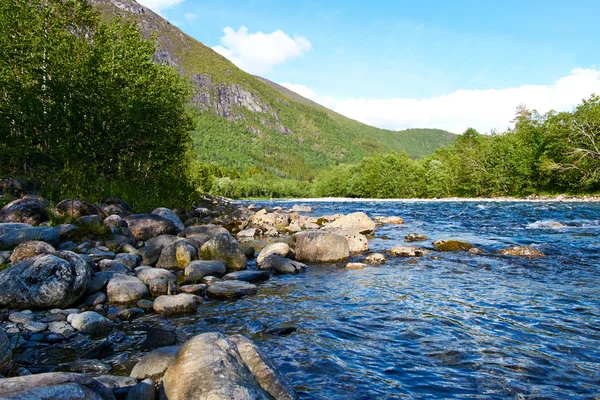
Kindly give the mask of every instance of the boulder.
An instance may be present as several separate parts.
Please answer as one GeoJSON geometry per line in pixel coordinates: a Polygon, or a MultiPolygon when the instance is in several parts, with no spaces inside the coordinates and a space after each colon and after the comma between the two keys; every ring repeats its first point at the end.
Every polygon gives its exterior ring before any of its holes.
{"type": "Polygon", "coordinates": [[[328,229],[335,228],[340,229],[344,231],[357,232],[363,234],[373,234],[375,229],[375,224],[365,213],[361,212],[356,212],[341,217],[336,219],[332,222],[323,227],[328,229]]]}
{"type": "Polygon", "coordinates": [[[185,269],[185,276],[187,282],[198,282],[202,280],[205,276],[210,276],[221,277],[227,272],[227,268],[225,263],[221,261],[205,260],[197,260],[199,261],[194,261],[188,264],[185,269]]]}
{"type": "Polygon", "coordinates": [[[300,273],[305,271],[306,265],[300,262],[296,261],[286,258],[282,257],[278,254],[272,254],[264,259],[259,266],[260,269],[265,270],[271,271],[275,273],[282,274],[295,274],[300,273]]]}
{"type": "Polygon", "coordinates": [[[160,314],[169,315],[187,313],[195,312],[197,308],[196,301],[196,297],[189,294],[182,293],[175,295],[165,295],[157,297],[154,301],[153,308],[156,313],[160,314]]]}
{"type": "Polygon", "coordinates": [[[0,272],[0,305],[16,308],[29,309],[65,308],[75,303],[84,293],[92,275],[92,270],[88,263],[74,253],[65,251],[52,254],[41,255],[30,258],[13,265],[12,267],[0,272]]]}
{"type": "Polygon", "coordinates": [[[130,377],[140,380],[144,379],[151,378],[157,381],[162,378],[180,346],[169,346],[160,348],[153,351],[141,358],[139,362],[131,369],[130,377]]]}
{"type": "Polygon", "coordinates": [[[366,236],[360,233],[352,231],[346,230],[337,230],[333,232],[345,237],[348,242],[350,253],[355,253],[353,254],[362,253],[368,251],[369,247],[368,246],[368,240],[366,236]]]}
{"type": "Polygon", "coordinates": [[[115,399],[111,391],[99,382],[85,374],[58,372],[52,372],[0,379],[0,392],[3,399],[58,399],[81,400],[113,400],[115,399]]]}
{"type": "Polygon", "coordinates": [[[410,246],[396,246],[389,250],[389,253],[394,256],[403,257],[418,257],[423,256],[429,254],[430,251],[426,249],[410,246]]]}
{"type": "Polygon", "coordinates": [[[67,321],[77,330],[84,333],[88,333],[92,335],[100,335],[105,334],[111,331],[114,325],[112,321],[93,311],[87,311],[77,314],[70,314],[67,321]]]}
{"type": "Polygon", "coordinates": [[[0,374],[4,374],[10,370],[12,363],[12,351],[10,343],[8,338],[3,328],[0,328],[0,374]]]}
{"type": "Polygon", "coordinates": [[[382,224],[403,224],[404,220],[400,217],[394,216],[384,217],[380,216],[374,218],[377,223],[382,224]]]}
{"type": "Polygon", "coordinates": [[[335,233],[320,231],[308,231],[299,233],[295,235],[296,241],[296,257],[299,261],[318,262],[322,262],[326,263],[343,261],[349,258],[350,252],[348,242],[345,237],[335,233]]]}
{"type": "Polygon", "coordinates": [[[135,254],[141,258],[142,265],[152,265],[156,263],[160,256],[164,248],[177,242],[184,239],[173,235],[160,235],[146,241],[143,247],[137,249],[135,254]]]}
{"type": "Polygon", "coordinates": [[[467,251],[473,247],[471,244],[464,242],[456,240],[437,240],[433,242],[434,248],[438,251],[467,251]]]}
{"type": "Polygon", "coordinates": [[[244,270],[242,271],[237,271],[226,274],[228,275],[223,276],[223,280],[227,281],[228,280],[235,280],[249,282],[253,283],[254,282],[260,282],[268,280],[270,276],[269,272],[265,270],[255,271],[257,270],[244,270]]]}
{"type": "Polygon", "coordinates": [[[5,205],[0,211],[0,222],[7,223],[25,223],[31,225],[37,225],[48,220],[48,215],[45,208],[49,206],[49,201],[36,197],[25,197],[13,201],[5,205]]]}
{"type": "Polygon", "coordinates": [[[55,228],[41,226],[39,227],[32,227],[21,229],[14,229],[4,234],[0,235],[0,250],[9,250],[13,249],[22,243],[30,241],[42,241],[50,244],[54,246],[58,245],[60,238],[60,234],[55,228]]]}
{"type": "Polygon", "coordinates": [[[165,295],[170,295],[175,294],[177,290],[175,282],[173,281],[162,278],[156,278],[148,281],[147,283],[151,296],[155,297],[165,295]]]}
{"type": "Polygon", "coordinates": [[[180,236],[188,238],[192,238],[198,242],[200,246],[209,240],[215,237],[219,234],[229,234],[229,231],[221,226],[210,224],[205,225],[200,225],[190,226],[185,229],[180,235],[180,236]]]}
{"type": "Polygon", "coordinates": [[[146,340],[142,344],[143,349],[153,349],[168,346],[174,345],[177,341],[177,335],[174,330],[166,329],[155,327],[149,327],[146,334],[146,340]]]}
{"type": "Polygon", "coordinates": [[[77,219],[84,216],[94,215],[98,215],[98,210],[95,205],[86,201],[78,199],[65,199],[57,204],[53,209],[56,214],[63,216],[67,216],[72,218],[77,219]]]}
{"type": "Polygon", "coordinates": [[[105,272],[111,272],[125,274],[130,273],[131,269],[125,266],[119,262],[114,260],[108,259],[103,259],[97,263],[99,270],[105,272]]]}
{"type": "Polygon", "coordinates": [[[345,268],[349,270],[356,270],[363,269],[369,266],[367,265],[369,264],[356,262],[347,263],[345,268]]]}
{"type": "Polygon", "coordinates": [[[248,222],[250,227],[258,228],[265,231],[271,228],[275,228],[277,230],[281,230],[285,228],[289,225],[290,221],[290,213],[268,213],[264,210],[261,210],[254,215],[250,217],[248,222]]]}
{"type": "Polygon", "coordinates": [[[258,256],[256,260],[259,265],[262,263],[265,258],[273,254],[278,254],[285,258],[294,258],[295,254],[294,252],[287,243],[274,243],[268,245],[262,249],[258,256]]]}
{"type": "Polygon", "coordinates": [[[29,228],[32,228],[32,225],[24,223],[0,223],[0,236],[13,231],[16,231],[29,228]]]}
{"type": "Polygon", "coordinates": [[[121,199],[113,197],[108,197],[103,199],[102,204],[103,202],[102,208],[104,212],[108,215],[117,215],[121,217],[124,217],[132,214],[132,209],[128,203],[121,199]]]}
{"type": "Polygon", "coordinates": [[[13,251],[10,258],[11,263],[15,264],[23,260],[33,257],[37,255],[46,254],[51,254],[55,252],[55,248],[51,245],[45,242],[39,241],[30,241],[19,244],[13,251]]]}
{"type": "Polygon", "coordinates": [[[295,204],[291,209],[291,211],[296,212],[305,212],[310,213],[313,211],[311,206],[305,205],[301,205],[295,204]]]}
{"type": "Polygon", "coordinates": [[[259,292],[256,285],[247,282],[234,280],[230,280],[226,281],[221,281],[213,283],[207,288],[207,297],[215,299],[233,299],[245,296],[246,295],[253,295],[259,292]]]}
{"type": "Polygon", "coordinates": [[[235,271],[245,269],[247,264],[247,258],[237,241],[229,234],[222,233],[216,236],[205,243],[200,247],[199,257],[204,260],[216,260],[225,262],[227,266],[228,270],[235,271]]]}
{"type": "Polygon", "coordinates": [[[129,390],[125,399],[126,400],[155,400],[156,396],[156,391],[153,379],[147,379],[138,383],[129,390]]]}
{"type": "Polygon", "coordinates": [[[498,253],[502,255],[525,257],[532,258],[545,257],[545,254],[538,250],[534,248],[527,246],[514,246],[509,248],[501,250],[498,253]]]}
{"type": "Polygon", "coordinates": [[[386,258],[383,254],[377,253],[373,253],[366,256],[365,261],[367,264],[371,264],[378,265],[385,264],[387,260],[386,258]]]}
{"type": "Polygon", "coordinates": [[[158,268],[154,268],[147,266],[141,266],[137,268],[136,267],[135,271],[137,278],[141,280],[142,282],[147,284],[150,280],[157,279],[162,279],[173,282],[177,282],[177,277],[171,272],[165,269],[158,268]]]}
{"type": "Polygon", "coordinates": [[[175,355],[164,376],[163,381],[166,397],[170,400],[186,400],[190,399],[203,400],[235,399],[239,400],[274,399],[288,400],[297,398],[292,388],[270,360],[256,345],[249,340],[241,336],[227,337],[219,333],[203,333],[186,342],[175,355]]]}
{"type": "Polygon", "coordinates": [[[239,238],[252,238],[260,235],[261,231],[259,229],[255,228],[249,228],[238,232],[236,236],[239,238]]]}
{"type": "Polygon", "coordinates": [[[115,260],[132,270],[137,266],[139,261],[137,256],[133,254],[122,253],[116,255],[115,260]]]}
{"type": "Polygon", "coordinates": [[[167,208],[161,207],[153,210],[150,214],[158,215],[167,219],[171,221],[174,224],[177,234],[185,229],[185,227],[183,223],[179,217],[171,210],[167,208]]]}
{"type": "Polygon", "coordinates": [[[206,295],[207,285],[203,284],[189,284],[178,287],[178,291],[181,293],[186,293],[203,297],[206,295]]]}
{"type": "Polygon", "coordinates": [[[141,280],[136,277],[122,274],[114,274],[108,281],[106,288],[106,293],[108,297],[108,301],[114,303],[132,303],[136,302],[149,294],[148,288],[141,280]]]}
{"type": "Polygon", "coordinates": [[[425,241],[429,239],[426,235],[422,234],[414,233],[410,233],[404,237],[404,241],[407,242],[414,242],[425,241]]]}
{"type": "Polygon", "coordinates": [[[158,236],[163,235],[173,234],[177,232],[177,229],[175,225],[171,220],[156,214],[134,214],[124,218],[128,225],[128,227],[137,241],[145,241],[158,236]]]}
{"type": "Polygon", "coordinates": [[[99,215],[87,215],[81,217],[77,219],[77,223],[81,225],[101,225],[103,224],[103,220],[101,216],[99,215]]]}
{"type": "Polygon", "coordinates": [[[190,262],[198,259],[198,249],[183,239],[163,248],[156,264],[156,267],[170,269],[182,269],[190,262]]]}

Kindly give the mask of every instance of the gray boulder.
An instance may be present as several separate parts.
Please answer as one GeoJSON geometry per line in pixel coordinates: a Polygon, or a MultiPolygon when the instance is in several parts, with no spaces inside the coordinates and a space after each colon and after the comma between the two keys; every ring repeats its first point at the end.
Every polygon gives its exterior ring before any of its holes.
{"type": "Polygon", "coordinates": [[[49,227],[45,227],[32,227],[12,230],[4,234],[0,235],[0,250],[9,250],[13,249],[22,243],[30,241],[43,241],[55,246],[60,242],[60,234],[56,229],[49,227]]]}
{"type": "Polygon", "coordinates": [[[196,225],[187,227],[180,235],[187,238],[192,238],[198,242],[200,246],[209,240],[215,237],[219,234],[229,234],[228,230],[218,225],[209,224],[205,225],[196,225]]]}
{"type": "Polygon", "coordinates": [[[122,274],[114,274],[108,281],[106,288],[106,293],[108,297],[108,301],[114,303],[132,303],[136,302],[149,294],[148,288],[141,280],[136,277],[122,274]]]}
{"type": "Polygon", "coordinates": [[[306,265],[300,262],[286,258],[282,257],[278,254],[272,254],[264,259],[259,266],[260,269],[272,271],[279,274],[295,274],[300,273],[305,271],[306,265]]]}
{"type": "Polygon", "coordinates": [[[139,380],[151,378],[157,381],[162,378],[180,346],[169,346],[157,349],[144,356],[140,360],[132,369],[130,375],[131,377],[139,380]]]}
{"type": "Polygon", "coordinates": [[[125,400],[155,400],[156,396],[156,391],[153,379],[147,379],[138,383],[130,389],[125,400]]]}
{"type": "Polygon", "coordinates": [[[29,309],[65,308],[75,303],[84,293],[92,275],[92,270],[89,264],[80,257],[74,253],[65,251],[52,254],[36,256],[20,262],[5,270],[0,272],[0,305],[16,308],[29,309]]]}
{"type": "Polygon", "coordinates": [[[247,264],[247,257],[236,240],[229,234],[222,233],[216,236],[202,245],[199,254],[200,259],[207,260],[216,260],[225,262],[227,266],[228,270],[235,271],[245,269],[247,264]]]}
{"type": "Polygon", "coordinates": [[[177,236],[171,235],[160,235],[146,241],[143,247],[137,249],[136,254],[141,257],[142,261],[142,265],[152,265],[156,263],[160,256],[163,249],[164,248],[177,242],[184,239],[177,236]]]}
{"type": "Polygon", "coordinates": [[[185,229],[185,227],[183,223],[179,217],[171,210],[167,208],[161,207],[153,210],[150,214],[158,215],[167,219],[171,221],[174,224],[177,234],[185,229]]]}
{"type": "Polygon", "coordinates": [[[340,229],[346,231],[356,232],[364,234],[373,234],[375,229],[375,224],[365,213],[361,212],[356,212],[343,216],[328,224],[323,228],[335,228],[340,229]]]}
{"type": "Polygon", "coordinates": [[[48,220],[48,215],[45,209],[49,206],[49,202],[46,200],[36,196],[28,197],[27,195],[26,197],[12,201],[4,206],[0,211],[0,222],[7,223],[25,223],[31,225],[37,225],[48,220]]]}
{"type": "Polygon", "coordinates": [[[53,254],[56,250],[53,246],[45,242],[39,241],[30,241],[19,244],[13,251],[10,258],[11,263],[15,264],[23,260],[33,257],[37,255],[46,254],[53,254]]]}
{"type": "Polygon", "coordinates": [[[158,279],[163,279],[168,281],[177,282],[177,277],[173,273],[165,269],[158,268],[154,268],[147,266],[141,266],[137,268],[136,267],[135,271],[137,278],[141,280],[143,283],[147,283],[151,280],[158,279]]]}
{"type": "Polygon", "coordinates": [[[113,400],[115,399],[111,391],[94,379],[84,374],[57,372],[52,372],[0,379],[0,392],[3,399],[39,400],[44,399],[94,400],[113,400]]]}
{"type": "Polygon", "coordinates": [[[128,227],[137,241],[145,241],[158,236],[168,234],[173,234],[177,232],[177,229],[174,223],[168,219],[156,214],[134,214],[124,218],[128,225],[128,227]]]}
{"type": "Polygon", "coordinates": [[[296,259],[300,261],[317,262],[322,262],[327,263],[343,261],[349,258],[350,252],[348,241],[344,236],[334,233],[322,231],[308,231],[299,233],[295,235],[296,241],[296,259]]]}
{"type": "Polygon", "coordinates": [[[254,282],[262,282],[268,280],[270,276],[269,272],[264,270],[257,271],[255,270],[244,270],[242,271],[238,271],[232,272],[224,276],[223,275],[223,280],[227,281],[228,280],[235,280],[249,282],[253,283],[254,282]]]}
{"type": "Polygon", "coordinates": [[[221,281],[210,284],[207,290],[207,297],[215,299],[233,299],[242,297],[246,295],[253,295],[259,292],[256,285],[247,282],[234,280],[229,280],[227,281],[221,281]]]}
{"type": "Polygon", "coordinates": [[[227,337],[219,333],[204,333],[193,338],[185,343],[175,355],[164,376],[163,381],[166,397],[170,400],[209,400],[234,399],[238,400],[277,399],[285,400],[297,398],[292,388],[267,356],[253,343],[244,337],[238,336],[227,337]]]}
{"type": "Polygon", "coordinates": [[[286,258],[294,258],[295,254],[294,252],[287,243],[274,243],[266,246],[262,249],[258,256],[256,260],[259,266],[265,258],[273,254],[278,254],[286,258]]]}
{"type": "Polygon", "coordinates": [[[227,271],[227,266],[223,261],[203,260],[196,260],[198,261],[193,261],[186,266],[185,271],[186,282],[199,282],[206,276],[211,276],[220,277],[224,275],[227,271]]]}
{"type": "Polygon", "coordinates": [[[112,321],[93,311],[87,311],[77,314],[70,314],[68,317],[68,321],[76,330],[94,335],[100,335],[111,331],[114,325],[112,321]]]}
{"type": "Polygon", "coordinates": [[[56,213],[63,216],[68,216],[74,219],[78,219],[84,216],[96,215],[98,214],[98,210],[95,205],[89,202],[83,200],[77,199],[66,199],[56,204],[53,210],[56,213]]]}
{"type": "Polygon", "coordinates": [[[186,313],[195,312],[197,308],[196,302],[196,298],[194,295],[183,293],[171,296],[167,295],[159,296],[154,300],[153,307],[154,311],[159,314],[169,315],[186,313]]]}
{"type": "Polygon", "coordinates": [[[155,267],[161,268],[174,269],[182,269],[190,262],[198,259],[198,249],[183,239],[163,248],[155,267]]]}

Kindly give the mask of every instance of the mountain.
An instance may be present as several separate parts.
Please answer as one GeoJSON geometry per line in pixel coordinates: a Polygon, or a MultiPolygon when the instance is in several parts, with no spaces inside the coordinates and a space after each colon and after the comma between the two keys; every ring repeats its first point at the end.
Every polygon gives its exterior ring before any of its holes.
{"type": "Polygon", "coordinates": [[[181,74],[189,77],[194,87],[193,103],[197,116],[197,129],[193,132],[194,152],[200,161],[240,170],[255,167],[273,172],[277,175],[297,179],[311,179],[317,170],[341,163],[356,162],[368,155],[393,151],[403,151],[413,158],[429,154],[439,147],[451,144],[457,136],[445,131],[433,129],[413,129],[402,131],[390,131],[369,126],[343,116],[266,79],[254,76],[241,70],[221,55],[186,34],[155,13],[132,0],[88,0],[100,11],[103,19],[111,19],[118,15],[127,18],[134,18],[146,36],[156,35],[158,49],[155,58],[157,62],[167,63],[179,69],[181,74]]]}

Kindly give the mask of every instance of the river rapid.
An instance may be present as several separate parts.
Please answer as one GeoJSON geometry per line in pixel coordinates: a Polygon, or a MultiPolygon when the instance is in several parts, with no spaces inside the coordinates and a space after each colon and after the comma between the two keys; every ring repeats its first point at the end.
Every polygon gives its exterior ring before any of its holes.
{"type": "MultiPolygon", "coordinates": [[[[115,373],[126,374],[144,352],[138,346],[145,332],[135,327],[145,323],[176,329],[182,338],[208,331],[240,333],[254,340],[273,359],[303,399],[430,399],[451,398],[492,399],[514,398],[521,399],[594,399],[600,394],[600,203],[524,202],[466,202],[389,201],[329,202],[301,202],[313,207],[313,216],[362,211],[371,216],[401,216],[406,224],[380,226],[369,243],[370,251],[383,252],[403,242],[407,233],[425,233],[431,240],[410,245],[429,247],[435,239],[457,239],[466,241],[488,252],[484,255],[433,252],[422,258],[397,258],[389,256],[385,265],[347,271],[343,265],[310,265],[305,274],[277,276],[259,286],[259,294],[234,301],[205,301],[194,315],[167,317],[151,314],[140,318],[123,337],[116,356],[126,360],[115,373]],[[546,254],[546,258],[532,259],[494,255],[496,251],[512,245],[531,245],[546,254]],[[299,329],[287,336],[267,334],[269,326],[290,321],[299,329]]],[[[66,349],[49,350],[38,360],[40,364],[51,364],[77,357],[66,349]]],[[[298,202],[255,202],[259,206],[290,206],[298,202]]],[[[361,261],[365,255],[352,257],[352,261],[361,261]]]]}

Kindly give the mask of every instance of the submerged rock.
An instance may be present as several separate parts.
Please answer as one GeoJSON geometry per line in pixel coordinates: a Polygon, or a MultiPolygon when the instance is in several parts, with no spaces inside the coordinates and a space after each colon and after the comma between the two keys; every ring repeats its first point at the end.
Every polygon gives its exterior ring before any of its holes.
{"type": "Polygon", "coordinates": [[[512,256],[525,257],[532,258],[545,257],[545,254],[538,250],[534,248],[527,246],[514,246],[509,248],[501,250],[497,253],[504,255],[512,256]]]}
{"type": "Polygon", "coordinates": [[[416,242],[429,240],[429,239],[426,235],[422,234],[414,233],[410,233],[404,237],[404,241],[407,242],[416,242]]]}
{"type": "Polygon", "coordinates": [[[466,242],[455,240],[437,240],[433,242],[434,248],[438,251],[467,251],[473,247],[472,245],[466,242]]]}
{"type": "Polygon", "coordinates": [[[179,349],[164,376],[163,380],[166,397],[170,400],[186,400],[190,399],[203,400],[235,399],[239,400],[276,399],[280,400],[297,399],[296,395],[291,387],[266,355],[249,340],[239,335],[230,337],[217,333],[205,333],[195,337],[188,341],[179,349]]]}
{"type": "Polygon", "coordinates": [[[39,255],[20,262],[5,270],[0,272],[0,305],[24,309],[65,308],[75,303],[84,293],[93,273],[89,264],[73,252],[56,252],[55,254],[39,255]]]}
{"type": "Polygon", "coordinates": [[[378,253],[373,253],[366,256],[365,261],[367,264],[371,264],[378,265],[385,264],[387,261],[385,255],[378,253]]]}
{"type": "Polygon", "coordinates": [[[365,263],[351,262],[353,263],[348,263],[345,268],[351,270],[356,270],[363,269],[369,266],[365,263]]]}
{"type": "Polygon", "coordinates": [[[318,231],[308,231],[299,233],[295,235],[296,241],[296,257],[299,261],[318,262],[322,262],[327,263],[343,261],[349,258],[350,254],[349,246],[348,242],[344,236],[330,232],[318,231]]]}

